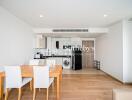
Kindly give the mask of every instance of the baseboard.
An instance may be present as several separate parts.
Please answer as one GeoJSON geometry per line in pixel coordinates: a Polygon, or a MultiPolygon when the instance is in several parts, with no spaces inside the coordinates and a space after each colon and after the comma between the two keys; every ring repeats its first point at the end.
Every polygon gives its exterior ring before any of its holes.
{"type": "Polygon", "coordinates": [[[132,85],[132,82],[124,82],[125,85],[132,85]]]}
{"type": "Polygon", "coordinates": [[[110,77],[119,82],[123,84],[125,83],[120,80],[109,74],[100,69],[100,70],[110,77]]]}

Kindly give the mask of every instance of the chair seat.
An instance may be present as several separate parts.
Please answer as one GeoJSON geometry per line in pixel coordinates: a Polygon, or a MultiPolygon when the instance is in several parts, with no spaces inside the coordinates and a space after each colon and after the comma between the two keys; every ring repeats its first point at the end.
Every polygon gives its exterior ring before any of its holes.
{"type": "Polygon", "coordinates": [[[21,87],[25,85],[31,81],[33,79],[31,78],[24,78],[22,79],[22,83],[21,87]]]}
{"type": "Polygon", "coordinates": [[[47,86],[41,86],[43,85],[39,86],[35,86],[35,88],[49,88],[52,83],[53,83],[54,79],[55,78],[49,78],[49,82],[47,86]]]}

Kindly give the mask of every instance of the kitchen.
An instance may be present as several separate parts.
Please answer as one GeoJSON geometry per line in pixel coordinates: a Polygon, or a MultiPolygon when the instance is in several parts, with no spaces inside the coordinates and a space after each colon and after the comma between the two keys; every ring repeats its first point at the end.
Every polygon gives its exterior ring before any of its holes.
{"type": "Polygon", "coordinates": [[[56,64],[64,66],[63,67],[63,69],[71,70],[72,69],[78,70],[76,69],[82,69],[83,67],[82,65],[83,61],[82,57],[83,59],[82,55],[83,56],[82,54],[82,50],[81,50],[83,46],[83,44],[82,44],[84,40],[87,41],[94,41],[94,37],[93,39],[87,38],[71,37],[54,37],[48,36],[48,37],[43,34],[36,34],[35,37],[35,42],[34,55],[34,59],[39,59],[40,65],[43,65],[45,63],[45,59],[54,59],[56,63],[56,64]],[[76,49],[79,49],[78,52],[75,53],[76,49]],[[77,58],[76,56],[77,54],[77,58]],[[76,64],[76,68],[75,66],[76,64]]]}

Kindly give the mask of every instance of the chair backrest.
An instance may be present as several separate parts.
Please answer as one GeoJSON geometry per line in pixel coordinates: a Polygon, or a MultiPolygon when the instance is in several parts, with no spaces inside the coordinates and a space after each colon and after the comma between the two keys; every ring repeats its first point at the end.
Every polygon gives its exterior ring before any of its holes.
{"type": "Polygon", "coordinates": [[[22,84],[22,81],[21,70],[20,66],[9,66],[5,67],[5,74],[6,84],[6,88],[20,88],[22,84]]]}
{"type": "Polygon", "coordinates": [[[36,60],[31,60],[29,61],[29,65],[39,65],[39,60],[35,59],[36,60]]]}
{"type": "Polygon", "coordinates": [[[55,67],[55,65],[56,63],[54,59],[46,59],[46,65],[51,67],[55,67]]]}
{"type": "Polygon", "coordinates": [[[49,73],[49,66],[40,66],[42,67],[38,66],[34,66],[33,68],[34,74],[34,88],[48,88],[49,86],[49,80],[50,82],[49,73]]]}

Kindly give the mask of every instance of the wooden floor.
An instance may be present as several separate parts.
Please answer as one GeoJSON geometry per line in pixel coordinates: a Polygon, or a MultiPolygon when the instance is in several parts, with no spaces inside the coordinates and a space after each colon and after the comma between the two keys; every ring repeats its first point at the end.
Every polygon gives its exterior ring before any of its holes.
{"type": "Polygon", "coordinates": [[[70,69],[70,70],[65,69],[63,70],[63,74],[85,74],[94,75],[92,74],[96,75],[100,75],[105,74],[105,73],[99,70],[97,70],[94,68],[84,68],[81,70],[74,70],[70,69]]]}
{"type": "MultiPolygon", "coordinates": [[[[132,88],[132,86],[130,85],[124,85],[121,83],[108,76],[105,74],[64,74],[63,76],[61,92],[61,100],[112,100],[112,89],[117,88],[132,88]]],[[[22,100],[32,100],[32,92],[30,90],[28,84],[27,86],[23,88],[22,100]]],[[[38,89],[36,100],[45,100],[46,90],[42,90],[39,91],[38,89]]],[[[51,86],[49,93],[49,100],[56,100],[55,90],[54,86],[55,85],[51,86]]],[[[17,92],[16,90],[12,90],[9,95],[9,99],[7,100],[17,100],[17,92]]]]}

